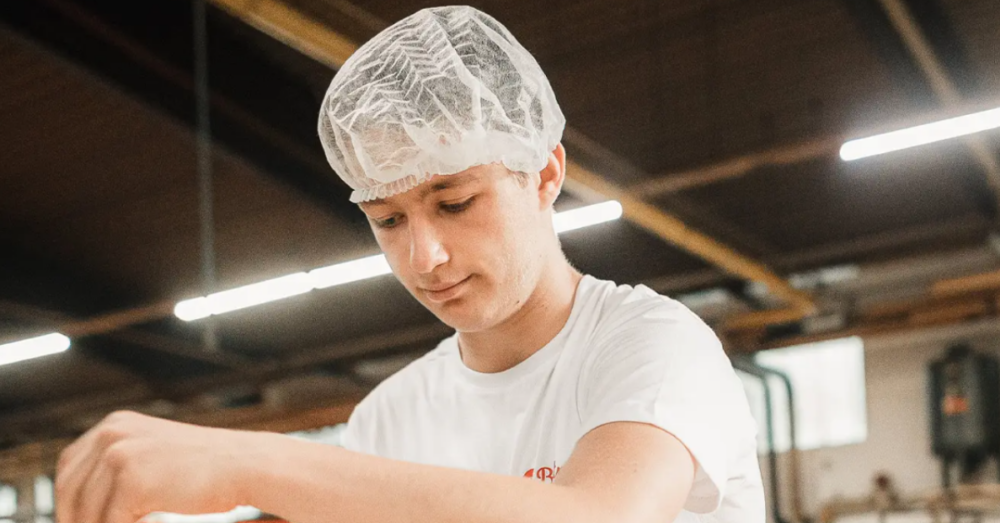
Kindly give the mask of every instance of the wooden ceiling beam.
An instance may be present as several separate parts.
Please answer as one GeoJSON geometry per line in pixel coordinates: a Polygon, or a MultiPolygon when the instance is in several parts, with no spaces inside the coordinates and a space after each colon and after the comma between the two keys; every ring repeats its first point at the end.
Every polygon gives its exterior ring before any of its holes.
{"type": "MultiPolygon", "coordinates": [[[[334,401],[327,401],[313,407],[286,409],[278,409],[264,405],[210,412],[202,412],[179,416],[178,421],[209,427],[283,433],[313,430],[346,422],[361,398],[345,398],[334,401]]],[[[53,473],[60,453],[66,447],[73,442],[73,438],[59,438],[25,444],[0,452],[0,482],[10,483],[18,479],[53,473]]]]}
{"type": "Polygon", "coordinates": [[[809,295],[793,287],[783,278],[761,263],[737,252],[720,242],[697,231],[670,214],[642,200],[627,190],[617,186],[578,164],[570,163],[567,167],[567,177],[584,186],[611,199],[617,200],[622,204],[624,216],[638,226],[651,232],[662,239],[732,274],[767,285],[770,292],[789,303],[792,309],[798,311],[800,318],[813,312],[815,307],[809,295]]]}
{"type": "MultiPolygon", "coordinates": [[[[718,239],[723,240],[737,251],[754,253],[758,256],[772,256],[777,250],[775,246],[761,237],[735,225],[724,219],[716,213],[710,212],[680,194],[664,194],[657,198],[657,207],[665,209],[672,215],[688,224],[696,224],[702,232],[718,239]]],[[[635,190],[634,185],[650,178],[649,174],[625,158],[571,126],[567,126],[564,131],[562,141],[570,151],[571,161],[580,166],[586,165],[591,172],[611,172],[615,174],[616,184],[626,189],[637,197],[645,199],[645,195],[635,190]]],[[[565,191],[580,199],[601,201],[607,198],[568,177],[564,186],[565,191]]]]}
{"type": "Polygon", "coordinates": [[[51,432],[77,419],[97,417],[125,407],[145,404],[159,399],[174,398],[179,399],[190,398],[235,386],[259,387],[271,382],[316,369],[323,365],[340,362],[349,363],[365,358],[374,358],[399,354],[401,349],[442,339],[454,331],[444,325],[436,322],[431,324],[371,335],[305,350],[280,361],[260,362],[251,367],[183,380],[174,384],[161,384],[155,389],[145,386],[136,386],[93,394],[85,397],[59,401],[0,416],[0,438],[51,432]]]}
{"type": "Polygon", "coordinates": [[[777,146],[764,150],[735,156],[724,160],[685,170],[660,174],[649,179],[630,186],[633,191],[647,197],[654,197],[668,195],[714,183],[741,177],[766,167],[794,165],[815,159],[835,155],[844,141],[843,137],[832,136],[818,138],[794,144],[777,146]]]}
{"type": "Polygon", "coordinates": [[[334,69],[339,69],[344,63],[359,47],[357,43],[285,3],[281,0],[209,0],[216,6],[251,26],[309,57],[334,69]]]}
{"type": "Polygon", "coordinates": [[[926,314],[932,314],[939,310],[951,308],[962,308],[969,303],[989,302],[994,297],[992,293],[971,292],[965,294],[942,297],[926,294],[904,299],[885,301],[859,309],[853,315],[860,321],[871,322],[906,319],[914,315],[926,314]]]}
{"type": "Polygon", "coordinates": [[[809,248],[775,257],[770,264],[785,270],[792,271],[827,263],[834,259],[838,262],[887,249],[901,249],[916,245],[935,242],[942,243],[959,238],[967,241],[985,238],[990,229],[990,221],[977,214],[968,214],[951,219],[915,225],[910,227],[871,234],[809,248]]]}
{"type": "Polygon", "coordinates": [[[1000,271],[991,271],[989,272],[955,278],[943,279],[934,283],[931,289],[931,294],[935,296],[946,296],[971,292],[982,291],[988,291],[1000,289],[1000,271]]]}
{"type": "Polygon", "coordinates": [[[750,352],[798,345],[854,336],[882,336],[899,334],[919,329],[946,327],[989,318],[1000,319],[1000,295],[993,293],[975,293],[958,299],[936,300],[920,297],[908,301],[888,304],[876,314],[863,314],[849,320],[848,325],[843,328],[821,333],[790,336],[767,340],[763,332],[759,331],[755,334],[749,331],[737,332],[728,339],[740,339],[740,345],[734,348],[735,352],[750,352]]]}
{"type": "MultiPolygon", "coordinates": [[[[21,340],[33,334],[58,332],[74,339],[102,335],[129,348],[141,347],[164,355],[207,364],[216,370],[240,369],[251,363],[232,354],[210,354],[194,343],[138,325],[170,316],[174,304],[167,302],[84,318],[91,310],[106,310],[115,304],[134,301],[128,295],[103,280],[69,265],[39,258],[10,245],[0,268],[4,277],[0,284],[0,316],[25,325],[9,333],[0,333],[0,343],[21,340]],[[49,303],[44,306],[35,305],[46,296],[58,296],[59,310],[49,303]]],[[[127,370],[134,375],[138,369],[125,361],[106,360],[107,362],[127,370]]],[[[93,351],[97,355],[106,354],[102,351],[93,351]]]]}
{"type": "Polygon", "coordinates": [[[46,326],[71,338],[79,338],[101,334],[118,341],[168,354],[232,369],[244,368],[252,363],[230,354],[210,353],[197,346],[172,337],[137,328],[131,326],[162,318],[170,314],[172,310],[172,304],[162,304],[106,314],[86,320],[77,320],[63,313],[51,311],[37,307],[0,299],[0,315],[18,320],[46,326]]]}
{"type": "MultiPolygon", "coordinates": [[[[784,271],[808,270],[819,265],[834,263],[843,263],[845,259],[875,254],[888,249],[896,249],[928,243],[934,244],[959,238],[969,238],[963,243],[968,244],[985,236],[989,228],[989,222],[977,214],[931,224],[923,224],[891,233],[878,233],[775,256],[767,260],[768,264],[784,271]]],[[[707,268],[683,274],[655,277],[636,282],[643,284],[661,293],[675,293],[712,287],[722,284],[729,276],[716,268],[707,268]]],[[[907,258],[889,258],[895,260],[910,260],[907,258]]],[[[913,254],[926,253],[927,248],[913,254]]]]}
{"type": "Polygon", "coordinates": [[[777,325],[795,322],[802,319],[804,315],[800,309],[789,308],[787,309],[781,309],[757,311],[742,314],[723,320],[720,326],[722,331],[730,333],[734,331],[762,329],[771,325],[777,325]]]}
{"type": "MultiPolygon", "coordinates": [[[[850,311],[849,320],[853,326],[836,333],[824,333],[817,336],[807,336],[801,339],[828,339],[834,337],[881,331],[887,329],[901,329],[943,324],[970,318],[997,314],[1000,289],[1000,270],[958,278],[939,280],[923,293],[909,298],[883,301],[850,311]]],[[[721,331],[731,334],[740,331],[762,331],[765,327],[784,322],[779,311],[764,311],[756,314],[772,313],[772,318],[762,318],[755,323],[752,318],[734,318],[721,324],[721,331]]]]}
{"type": "Polygon", "coordinates": [[[970,292],[1000,289],[1000,271],[994,271],[958,278],[951,278],[935,282],[931,290],[931,294],[938,296],[946,296],[970,292]]]}

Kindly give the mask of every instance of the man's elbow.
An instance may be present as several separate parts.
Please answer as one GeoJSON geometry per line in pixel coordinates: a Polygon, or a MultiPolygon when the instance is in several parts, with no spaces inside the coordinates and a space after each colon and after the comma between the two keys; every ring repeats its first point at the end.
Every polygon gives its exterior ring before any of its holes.
{"type": "Polygon", "coordinates": [[[623,499],[611,499],[590,493],[581,493],[584,500],[581,504],[584,516],[581,520],[590,523],[661,523],[674,521],[682,512],[685,499],[679,496],[664,495],[660,496],[622,496],[623,499]]]}

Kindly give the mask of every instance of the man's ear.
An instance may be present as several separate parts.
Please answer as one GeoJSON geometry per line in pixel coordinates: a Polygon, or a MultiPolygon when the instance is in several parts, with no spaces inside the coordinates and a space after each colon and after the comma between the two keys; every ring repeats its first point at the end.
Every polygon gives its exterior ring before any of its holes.
{"type": "Polygon", "coordinates": [[[566,171],[566,155],[564,147],[559,142],[549,156],[548,163],[540,172],[539,198],[542,208],[551,207],[559,195],[565,179],[566,171]]]}

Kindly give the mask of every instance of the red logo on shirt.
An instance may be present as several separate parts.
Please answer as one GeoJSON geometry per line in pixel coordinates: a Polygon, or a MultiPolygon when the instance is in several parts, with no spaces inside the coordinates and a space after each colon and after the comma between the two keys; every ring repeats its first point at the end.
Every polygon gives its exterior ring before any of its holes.
{"type": "Polygon", "coordinates": [[[554,463],[552,467],[541,467],[536,469],[534,468],[530,469],[523,474],[523,477],[530,478],[534,478],[544,482],[553,483],[561,468],[554,463]]]}

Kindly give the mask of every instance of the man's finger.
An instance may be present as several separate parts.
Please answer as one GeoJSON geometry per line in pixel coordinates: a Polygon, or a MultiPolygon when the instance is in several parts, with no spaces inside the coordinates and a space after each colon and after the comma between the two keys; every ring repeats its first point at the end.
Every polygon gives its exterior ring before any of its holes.
{"type": "Polygon", "coordinates": [[[86,483],[86,493],[77,498],[77,504],[73,512],[76,516],[73,521],[59,523],[103,523],[103,518],[116,483],[116,470],[114,465],[106,461],[102,461],[97,463],[86,483]]]}
{"type": "Polygon", "coordinates": [[[80,522],[78,510],[83,501],[90,495],[89,482],[104,450],[96,447],[89,447],[71,467],[64,471],[59,472],[57,476],[57,513],[60,523],[76,523],[80,522]]]}
{"type": "MultiPolygon", "coordinates": [[[[107,427],[107,417],[105,420],[99,423],[86,432],[73,443],[64,449],[60,458],[57,472],[70,471],[75,470],[83,460],[87,458],[89,454],[89,450],[97,444],[103,439],[110,439],[113,434],[112,430],[107,427]]],[[[114,442],[106,442],[109,445],[114,442]]]]}
{"type": "Polygon", "coordinates": [[[84,464],[89,455],[90,445],[78,439],[72,446],[66,449],[60,459],[55,478],[55,491],[57,520],[61,523],[70,523],[76,520],[73,509],[76,505],[77,491],[80,481],[76,480],[76,476],[80,475],[81,465],[84,464]]]}
{"type": "Polygon", "coordinates": [[[80,439],[68,448],[68,452],[61,461],[56,477],[57,503],[57,517],[61,523],[76,523],[77,519],[76,508],[79,504],[82,489],[105,449],[115,442],[121,436],[103,421],[83,435],[80,439]]]}

